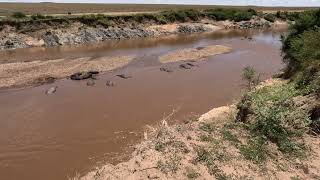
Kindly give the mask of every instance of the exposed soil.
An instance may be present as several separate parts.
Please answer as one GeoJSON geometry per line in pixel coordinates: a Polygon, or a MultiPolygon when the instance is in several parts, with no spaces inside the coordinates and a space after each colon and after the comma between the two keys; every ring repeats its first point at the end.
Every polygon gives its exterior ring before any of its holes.
{"type": "Polygon", "coordinates": [[[98,19],[82,19],[72,18],[68,19],[68,17],[36,21],[20,21],[22,22],[1,21],[0,30],[0,50],[35,47],[47,47],[67,45],[81,44],[105,41],[115,39],[128,39],[148,37],[154,37],[165,36],[175,34],[186,34],[206,32],[211,32],[223,29],[264,29],[271,28],[275,24],[257,16],[247,21],[236,22],[226,21],[217,21],[205,18],[201,18],[196,21],[190,20],[178,22],[173,22],[172,24],[160,25],[151,19],[146,20],[141,22],[136,20],[133,16],[123,16],[122,15],[109,17],[113,20],[106,20],[102,22],[98,19]]]}

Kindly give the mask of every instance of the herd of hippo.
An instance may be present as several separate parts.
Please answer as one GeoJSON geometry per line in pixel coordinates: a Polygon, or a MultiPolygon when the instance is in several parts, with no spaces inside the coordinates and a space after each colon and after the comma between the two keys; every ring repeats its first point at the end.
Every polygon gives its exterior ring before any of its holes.
{"type": "MultiPolygon", "coordinates": [[[[95,81],[93,80],[96,80],[99,73],[99,71],[83,71],[85,72],[80,72],[72,74],[69,78],[75,81],[88,80],[87,82],[87,86],[93,86],[95,85],[95,81]]],[[[191,62],[186,62],[182,64],[179,65],[180,70],[181,69],[186,69],[184,70],[190,69],[199,65],[194,64],[195,61],[189,61],[191,62]]],[[[58,87],[57,86],[47,89],[44,93],[48,95],[53,94],[57,91],[58,87]]],[[[116,76],[123,79],[127,79],[132,78],[132,76],[128,74],[117,74],[116,76]]],[[[173,69],[166,67],[161,67],[160,70],[161,71],[169,73],[173,73],[173,69]]],[[[106,86],[110,87],[114,87],[116,85],[114,81],[109,80],[106,82],[106,86]]]]}

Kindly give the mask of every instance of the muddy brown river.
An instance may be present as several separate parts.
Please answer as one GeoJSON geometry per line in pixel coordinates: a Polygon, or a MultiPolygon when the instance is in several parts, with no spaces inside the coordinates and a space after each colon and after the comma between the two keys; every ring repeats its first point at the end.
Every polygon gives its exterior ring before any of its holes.
{"type": "Polygon", "coordinates": [[[20,49],[0,52],[0,63],[39,60],[47,60],[61,58],[96,57],[114,55],[136,55],[136,59],[127,66],[99,76],[95,86],[91,87],[86,85],[86,81],[74,81],[63,79],[51,84],[31,88],[4,90],[0,90],[0,179],[9,180],[40,180],[45,179],[49,180],[66,179],[73,176],[77,173],[83,174],[104,163],[117,163],[130,157],[134,144],[139,142],[141,138],[146,125],[154,125],[174,110],[178,110],[172,119],[170,123],[178,122],[204,113],[215,107],[230,104],[241,95],[243,84],[241,77],[242,68],[249,65],[253,66],[261,73],[263,78],[268,78],[282,67],[282,62],[280,52],[280,34],[285,31],[233,31],[231,32],[217,32],[208,34],[176,36],[155,39],[151,38],[132,40],[111,41],[98,44],[68,47],[20,49]],[[214,44],[230,46],[234,49],[231,53],[209,57],[205,61],[195,62],[199,66],[188,70],[179,69],[179,63],[170,63],[162,66],[158,60],[159,56],[174,50],[185,48],[195,48],[214,44]],[[52,95],[45,95],[45,90],[53,86],[58,86],[57,92],[52,95]],[[128,73],[134,77],[130,79],[122,79],[115,76],[120,73],[128,73]],[[165,66],[174,69],[172,73],[161,72],[159,68],[165,66]],[[116,85],[112,87],[105,86],[108,80],[114,81],[116,85]],[[252,36],[253,40],[244,39],[243,36],[252,36]]]}

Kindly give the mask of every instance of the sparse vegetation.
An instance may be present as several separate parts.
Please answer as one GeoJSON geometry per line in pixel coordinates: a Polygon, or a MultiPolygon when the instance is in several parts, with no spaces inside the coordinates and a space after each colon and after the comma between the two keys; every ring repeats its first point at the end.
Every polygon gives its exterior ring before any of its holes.
{"type": "Polygon", "coordinates": [[[161,171],[166,174],[169,173],[175,173],[178,169],[181,159],[182,158],[177,155],[177,154],[174,153],[170,155],[167,159],[163,160],[159,160],[157,163],[157,168],[161,171]]]}
{"type": "Polygon", "coordinates": [[[228,130],[229,129],[223,128],[221,131],[222,137],[226,140],[230,141],[232,143],[236,144],[240,143],[239,139],[228,130]]]}
{"type": "Polygon", "coordinates": [[[214,131],[215,129],[214,124],[212,123],[202,123],[202,126],[201,124],[200,129],[208,133],[210,133],[214,131]]]}
{"type": "Polygon", "coordinates": [[[241,145],[240,148],[240,153],[247,159],[252,161],[256,163],[261,163],[265,161],[267,157],[266,142],[267,144],[266,140],[261,137],[256,138],[252,137],[252,139],[250,139],[247,145],[241,145]]]}
{"type": "Polygon", "coordinates": [[[186,170],[187,178],[191,180],[196,179],[200,176],[202,176],[200,174],[191,167],[187,167],[186,170]]]}
{"type": "Polygon", "coordinates": [[[243,71],[242,78],[247,81],[247,86],[249,90],[250,90],[260,82],[260,74],[257,73],[255,69],[251,66],[248,66],[243,69],[243,71]]]}

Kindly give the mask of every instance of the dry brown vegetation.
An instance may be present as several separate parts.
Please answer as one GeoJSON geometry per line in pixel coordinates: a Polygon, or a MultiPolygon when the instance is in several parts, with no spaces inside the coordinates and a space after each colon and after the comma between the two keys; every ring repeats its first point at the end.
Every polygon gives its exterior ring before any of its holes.
{"type": "MultiPolygon", "coordinates": [[[[68,14],[68,12],[73,14],[84,13],[99,13],[122,12],[150,12],[169,10],[194,9],[202,10],[207,9],[221,7],[225,7],[227,6],[204,5],[164,5],[166,4],[161,5],[143,4],[75,4],[53,3],[0,3],[0,16],[5,16],[10,15],[15,12],[22,12],[26,14],[68,14]]],[[[280,10],[293,11],[299,11],[304,10],[310,8],[298,8],[294,7],[290,8],[290,7],[286,8],[282,7],[251,7],[260,11],[276,11],[280,10]]],[[[249,7],[233,6],[228,6],[226,7],[243,8],[247,8],[249,7]]]]}

